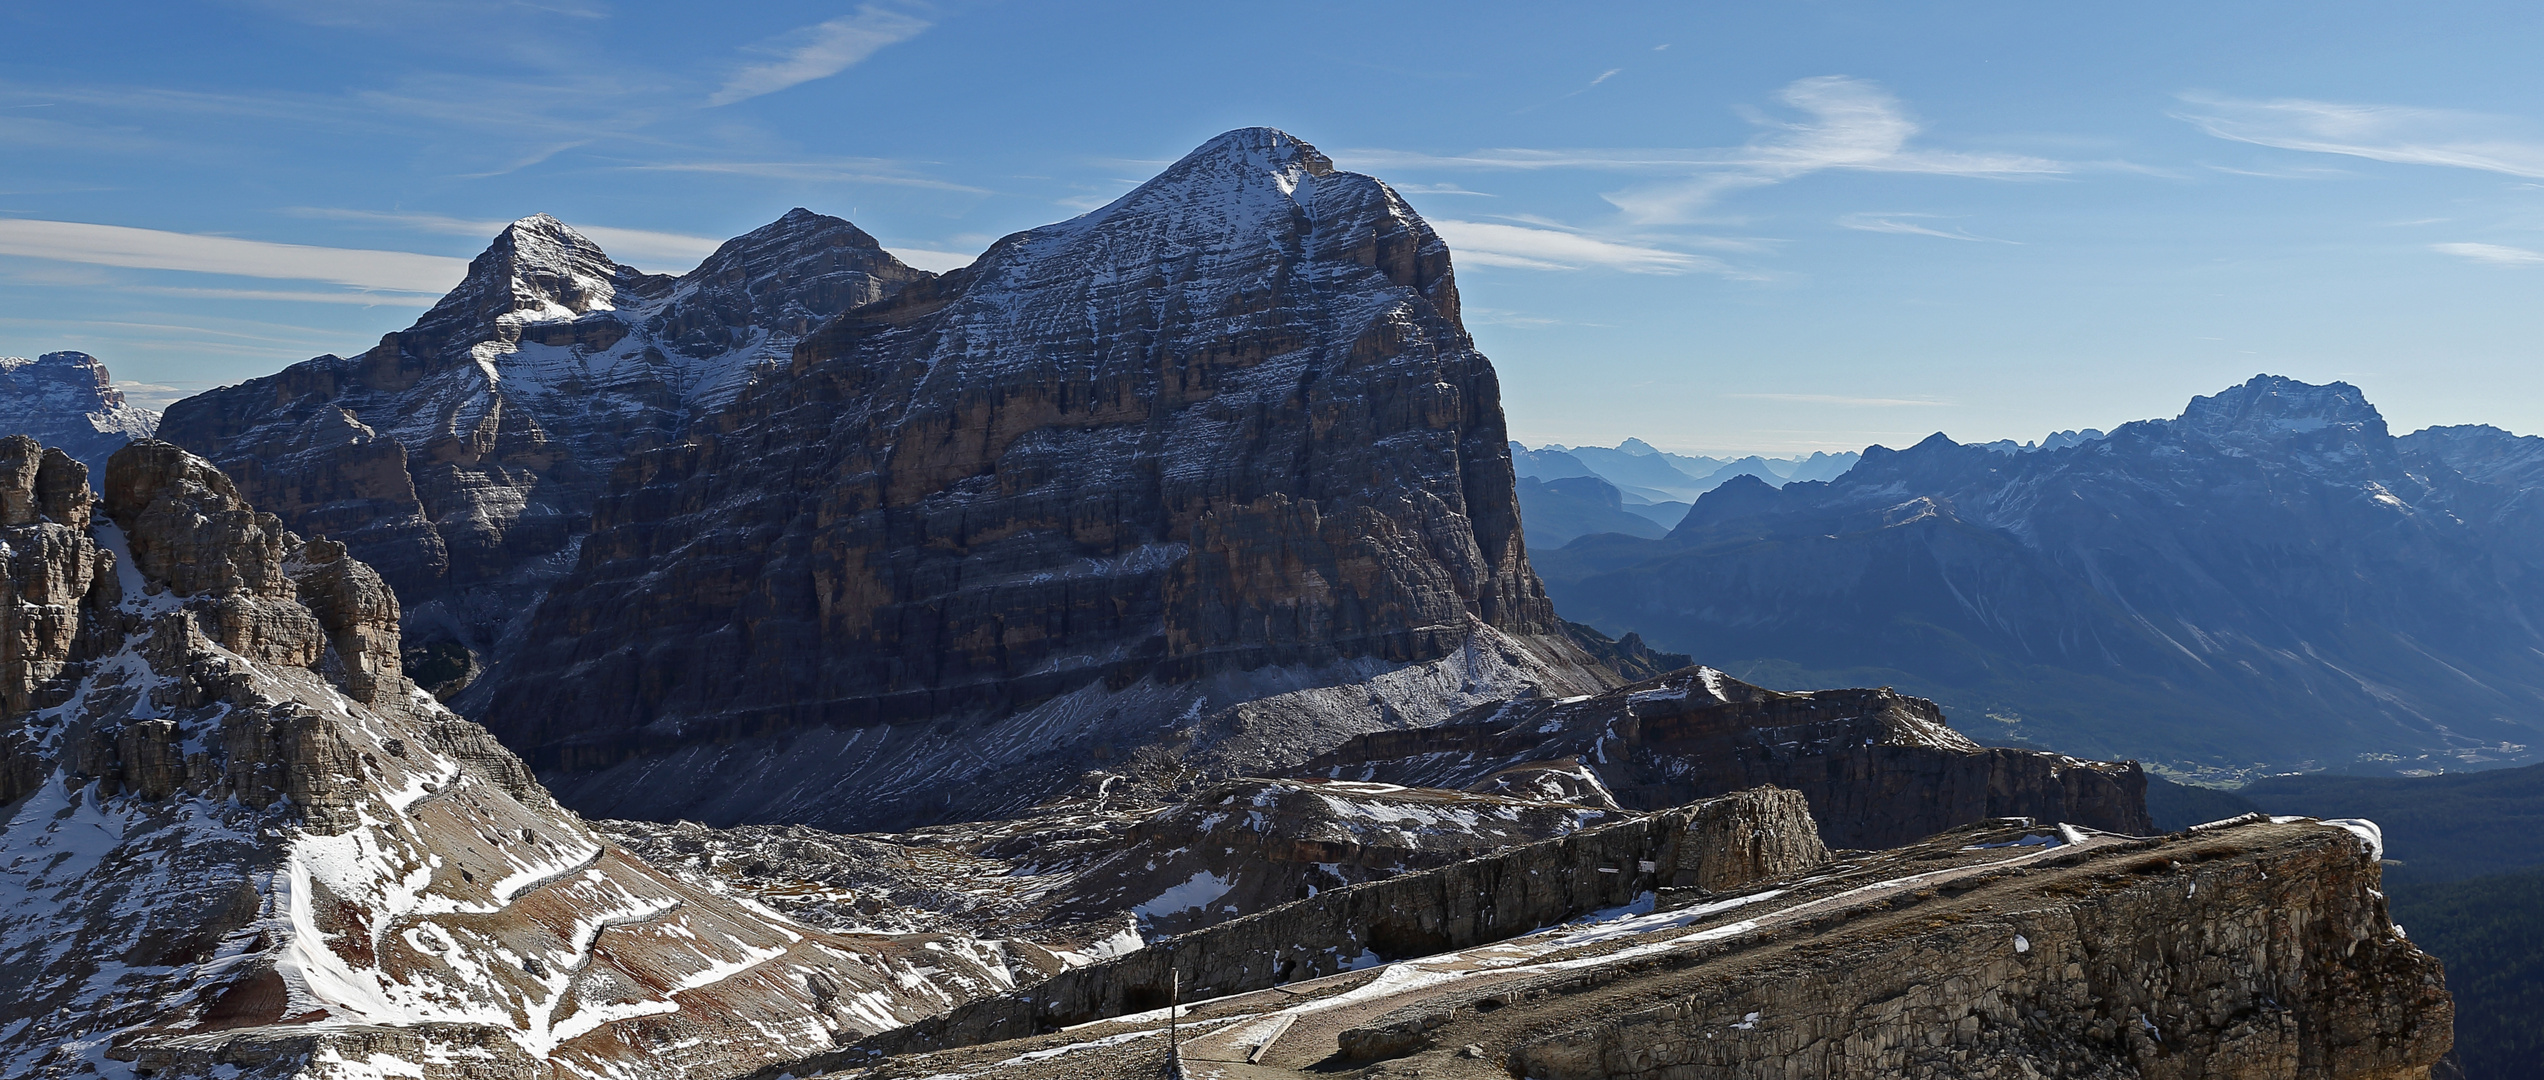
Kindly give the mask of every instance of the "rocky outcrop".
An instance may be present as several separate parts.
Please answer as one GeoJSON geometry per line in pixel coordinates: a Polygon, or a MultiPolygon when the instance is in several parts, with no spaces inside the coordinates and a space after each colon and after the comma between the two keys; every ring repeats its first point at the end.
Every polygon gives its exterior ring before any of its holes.
{"type": "Polygon", "coordinates": [[[1791,693],[1764,690],[1700,666],[1577,700],[1523,698],[1479,707],[1447,724],[1360,736],[1299,767],[1303,774],[1413,785],[1497,790],[1556,780],[1628,808],[1653,809],[1769,783],[1803,793],[1830,844],[1848,848],[1890,848],[1961,824],[1992,817],[2027,816],[2134,834],[2155,831],[2145,807],[2145,775],[2136,763],[2110,764],[2021,749],[1983,747],[1948,727],[1934,704],[1880,688],[1791,693]]]}
{"type": "Polygon", "coordinates": [[[646,274],[615,262],[583,236],[544,214],[514,222],[472,263],[466,280],[414,324],[356,358],[328,356],[171,405],[161,436],[213,461],[295,532],[339,541],[355,558],[375,566],[406,604],[406,635],[422,650],[459,647],[464,660],[442,690],[453,693],[498,655],[502,636],[571,559],[612,468],[631,452],[668,442],[694,415],[720,406],[787,356],[793,344],[823,320],[929,275],[903,266],[853,224],[800,209],[727,243],[694,270],[678,277],[646,274]]]}
{"type": "Polygon", "coordinates": [[[816,930],[646,866],[554,804],[515,757],[403,678],[398,663],[397,603],[376,574],[329,541],[304,541],[252,507],[215,467],[164,442],[136,441],[110,459],[102,515],[93,515],[81,464],[14,437],[0,441],[0,654],[8,659],[0,715],[0,1074],[23,1076],[361,1077],[386,1066],[429,1080],[625,1075],[721,1077],[914,1019],[1017,982],[1000,948],[967,938],[850,936],[816,930]]]}
{"type": "Polygon", "coordinates": [[[2093,757],[2132,757],[2225,782],[2284,772],[2424,773],[2531,760],[2544,746],[2544,439],[2470,426],[2396,436],[2356,387],[2263,376],[2189,403],[2178,418],[2127,423],[2105,437],[2016,453],[1958,444],[1938,434],[1902,451],[1872,447],[1849,473],[1822,483],[1730,482],[1705,494],[1665,540],[1594,536],[1535,560],[1566,614],[1782,687],[1891,684],[1949,705],[1986,741],[2046,745],[2093,757]]]}
{"type": "Polygon", "coordinates": [[[1353,733],[1438,719],[1503,685],[1595,689],[1604,677],[1564,639],[1525,558],[1495,377],[1463,328],[1446,245],[1389,189],[1280,132],[1249,128],[1219,137],[1105,209],[1001,240],[970,266],[834,320],[799,344],[788,376],[758,385],[677,443],[641,453],[620,468],[572,574],[543,601],[506,673],[464,700],[508,743],[524,749],[569,803],[617,816],[784,820],[858,829],[1022,811],[1074,776],[1189,720],[1204,744],[1241,727],[1231,708],[1296,689],[1335,689],[1333,726],[1249,735],[1247,760],[1278,767],[1353,733]],[[1451,689],[1391,698],[1370,679],[1423,664],[1451,689]],[[659,780],[713,771],[703,789],[659,780]]]}
{"type": "MultiPolygon", "coordinates": [[[[1857,1076],[1942,1078],[2303,1076],[2363,1080],[2423,1080],[2449,1049],[2452,1009],[2438,963],[2403,939],[2379,894],[2371,825],[2262,820],[2163,838],[2129,839],[2014,820],[1979,823],[1905,848],[1748,886],[1736,895],[1669,895],[1529,934],[1249,993],[1187,992],[1179,1050],[1187,1075],[1560,1080],[1857,1076]]],[[[954,1051],[841,1062],[863,1080],[958,1074],[990,1080],[1094,1080],[1157,1076],[1165,1055],[1164,1010],[954,1051]]]]}
{"type": "Polygon", "coordinates": [[[1018,993],[977,1002],[806,1065],[859,1061],[861,1057],[999,1041],[1166,1006],[1178,979],[1192,999],[1239,994],[1378,964],[1508,939],[1600,909],[1617,907],[1657,889],[1748,886],[1750,871],[1777,878],[1809,869],[1826,860],[1803,801],[1793,792],[1762,790],[1632,819],[1414,874],[1402,875],[1326,893],[1183,935],[1138,953],[1072,971],[1018,993]]]}
{"type": "Polygon", "coordinates": [[[92,475],[102,474],[106,458],[131,439],[151,437],[158,423],[158,414],[129,404],[102,363],[95,357],[76,351],[59,351],[33,358],[0,357],[0,435],[26,434],[46,446],[58,447],[88,467],[92,475]]]}
{"type": "Polygon", "coordinates": [[[705,827],[696,823],[603,822],[601,826],[654,864],[749,895],[813,924],[1024,938],[1082,962],[1351,885],[1444,865],[1614,821],[1629,815],[1571,802],[1332,781],[1245,779],[1202,783],[1163,804],[1122,797],[1133,777],[1097,773],[1072,793],[1020,818],[936,826],[898,834],[841,835],[801,826],[705,827]]]}

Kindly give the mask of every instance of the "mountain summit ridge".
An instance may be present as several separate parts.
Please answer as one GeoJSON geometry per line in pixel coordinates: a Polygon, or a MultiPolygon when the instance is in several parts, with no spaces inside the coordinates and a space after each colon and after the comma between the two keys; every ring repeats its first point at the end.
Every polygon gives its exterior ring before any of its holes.
{"type": "Polygon", "coordinates": [[[775,817],[859,828],[1030,804],[1063,772],[988,733],[1023,723],[1043,750],[1092,766],[1105,753],[1170,737],[1249,763],[1298,760],[1353,732],[1441,717],[1526,680],[1593,690],[1607,677],[1563,635],[1525,558],[1495,377],[1459,321],[1448,247],[1392,190],[1269,128],[1219,136],[1104,208],[999,240],[971,265],[835,319],[799,344],[791,368],[700,423],[681,444],[639,454],[621,469],[574,570],[538,609],[512,671],[461,699],[534,758],[570,801],[619,816],[775,817]],[[1323,696],[1286,721],[1245,704],[1293,692],[1323,696]],[[817,777],[791,756],[840,762],[844,773],[817,777]],[[693,756],[724,739],[743,746],[708,763],[693,756]]]}

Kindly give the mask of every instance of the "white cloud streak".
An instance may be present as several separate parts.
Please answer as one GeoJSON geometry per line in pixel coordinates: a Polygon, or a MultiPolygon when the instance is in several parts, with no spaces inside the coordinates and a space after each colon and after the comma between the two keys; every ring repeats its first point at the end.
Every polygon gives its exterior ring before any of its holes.
{"type": "Polygon", "coordinates": [[[1430,223],[1451,246],[1457,260],[1468,264],[1547,270],[1606,269],[1645,274],[1675,274],[1701,270],[1734,275],[1732,266],[1710,257],[1602,239],[1559,230],[1448,219],[1430,219],[1430,223]]]}
{"type": "Polygon", "coordinates": [[[2358,157],[2387,162],[2475,169],[2531,178],[2544,178],[2544,141],[2514,136],[2509,119],[2470,112],[2385,105],[2359,105],[2290,98],[2254,101],[2183,94],[2185,109],[2171,114],[2215,137],[2270,147],[2358,157]]]}
{"type": "Polygon", "coordinates": [[[928,249],[895,246],[886,248],[889,252],[905,264],[918,269],[939,273],[943,273],[968,265],[977,259],[978,255],[928,249]]]}
{"type": "Polygon", "coordinates": [[[2069,163],[2022,155],[1935,150],[1910,145],[1922,129],[1894,97],[1873,83],[1841,75],[1800,79],[1779,91],[1778,100],[1805,115],[1792,123],[1759,119],[1769,130],[1740,147],[1704,149],[1499,149],[1445,156],[1382,150],[1350,150],[1337,154],[1357,167],[1522,170],[1573,169],[1602,171],[1680,173],[1684,176],[1605,195],[1633,221],[1650,224],[1686,223],[1707,206],[1732,191],[1775,184],[1827,169],[2008,179],[2040,178],[2074,172],[2069,163]]]}
{"type": "MultiPolygon", "coordinates": [[[[695,266],[726,241],[710,237],[666,232],[568,223],[574,230],[591,240],[614,258],[649,269],[683,271],[695,266]]],[[[302,208],[292,212],[305,217],[386,224],[432,234],[491,239],[511,223],[506,221],[467,219],[427,213],[320,208],[302,208]]]]}
{"type": "Polygon", "coordinates": [[[2012,244],[2020,242],[1976,235],[1962,231],[1939,229],[1898,219],[1907,218],[1930,218],[1935,215],[1913,213],[1856,213],[1840,216],[1835,223],[1844,228],[1863,231],[1926,236],[1961,241],[2012,244]]]}
{"type": "Polygon", "coordinates": [[[2544,252],[2503,245],[2468,242],[2430,244],[2432,250],[2485,264],[2505,266],[2524,266],[2544,264],[2544,252]]]}
{"type": "Polygon", "coordinates": [[[141,269],[184,271],[275,279],[317,281],[393,292],[444,293],[465,275],[467,260],[405,252],[319,247],[88,223],[0,218],[0,255],[141,269]]]}
{"type": "Polygon", "coordinates": [[[916,36],[933,25],[927,21],[868,5],[860,8],[858,12],[798,30],[753,50],[776,55],[776,59],[743,67],[706,101],[709,106],[724,106],[837,74],[887,46],[916,36]]]}

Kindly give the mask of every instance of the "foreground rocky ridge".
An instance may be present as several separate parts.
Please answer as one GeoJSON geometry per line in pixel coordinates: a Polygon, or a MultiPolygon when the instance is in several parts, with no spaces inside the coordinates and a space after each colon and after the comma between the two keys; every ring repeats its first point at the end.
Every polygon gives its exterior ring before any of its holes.
{"type": "MultiPolygon", "coordinates": [[[[1714,892],[1664,891],[1575,922],[1340,974],[1197,998],[1180,1021],[1184,1075],[1207,1080],[1274,1080],[1323,1076],[1594,1080],[1696,1076],[2117,1077],[2309,1076],[2358,1080],[2423,1080],[2449,1048],[2452,1011],[2437,962],[2413,948],[2392,924],[2379,894],[2372,826],[2258,819],[2160,838],[2131,838],[2013,820],[1979,823],[1903,848],[1714,892]]],[[[859,1062],[848,1052],[788,1070],[878,1080],[950,1075],[1017,1080],[1155,1077],[1163,1064],[1165,1009],[995,1043],[859,1062]]],[[[944,1029],[941,1021],[886,1041],[944,1029]]]]}
{"type": "Polygon", "coordinates": [[[248,505],[219,471],[167,443],[140,441],[114,455],[96,518],[83,465],[16,436],[0,441],[0,644],[0,812],[0,1072],[12,1076],[366,1077],[731,1076],[815,1046],[879,1031],[1017,982],[1001,947],[965,938],[854,936],[816,930],[646,866],[554,804],[515,757],[414,686],[399,670],[398,603],[378,576],[332,541],[303,541],[248,505]]]}
{"type": "Polygon", "coordinates": [[[1105,209],[1001,240],[970,266],[834,320],[799,344],[789,374],[763,382],[673,445],[639,454],[620,468],[572,574],[550,593],[503,673],[462,700],[540,769],[568,804],[610,816],[808,822],[834,828],[895,827],[1021,812],[1085,769],[1185,729],[1262,776],[1358,732],[1420,724],[1528,686],[1593,691],[1609,678],[1564,637],[1525,558],[1496,380],[1463,328],[1446,245],[1391,191],[1276,130],[1247,129],[1222,135],[1105,209]]]}
{"type": "Polygon", "coordinates": [[[0,434],[26,434],[46,446],[58,447],[88,467],[92,475],[100,474],[109,455],[132,439],[151,437],[160,419],[157,413],[129,404],[99,359],[78,351],[48,352],[36,358],[0,357],[0,434]]]}
{"type": "Polygon", "coordinates": [[[408,328],[353,359],[329,355],[171,405],[159,435],[212,460],[234,477],[248,497],[299,532],[336,539],[378,570],[406,603],[406,635],[443,693],[454,692],[503,652],[503,636],[569,564],[614,466],[631,452],[671,441],[694,416],[726,404],[754,379],[785,363],[794,344],[824,320],[930,275],[905,266],[849,222],[799,209],[725,244],[686,275],[648,274],[615,262],[595,244],[553,218],[539,214],[511,224],[471,265],[465,280],[408,328]]]}

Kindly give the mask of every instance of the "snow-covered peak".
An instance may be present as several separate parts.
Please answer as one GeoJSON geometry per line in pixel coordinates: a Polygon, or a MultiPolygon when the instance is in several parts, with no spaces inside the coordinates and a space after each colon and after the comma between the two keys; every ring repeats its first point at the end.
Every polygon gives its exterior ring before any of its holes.
{"type": "Polygon", "coordinates": [[[1006,237],[959,275],[968,279],[954,320],[968,326],[967,340],[1015,342],[1066,333],[1170,304],[1201,315],[1186,325],[1195,338],[1262,331],[1276,310],[1310,294],[1319,298],[1292,313],[1320,315],[1324,331],[1346,343],[1419,292],[1444,316],[1456,317],[1445,244],[1395,193],[1373,177],[1339,171],[1312,146],[1274,128],[1242,128],[1215,137],[1119,199],[1078,218],[1006,237]]]}
{"type": "Polygon", "coordinates": [[[2188,432],[2217,440],[2235,436],[2273,436],[2318,432],[2341,427],[2354,434],[2372,431],[2380,438],[2386,435],[2385,420],[2356,387],[2341,381],[2317,386],[2281,376],[2257,375],[2248,382],[2213,396],[2194,397],[2176,423],[2188,432]]]}
{"type": "Polygon", "coordinates": [[[128,404],[103,364],[96,357],[78,351],[56,351],[34,358],[0,357],[0,434],[30,434],[46,444],[60,446],[89,465],[93,474],[101,472],[105,457],[131,439],[150,436],[157,426],[158,414],[128,404]]]}

